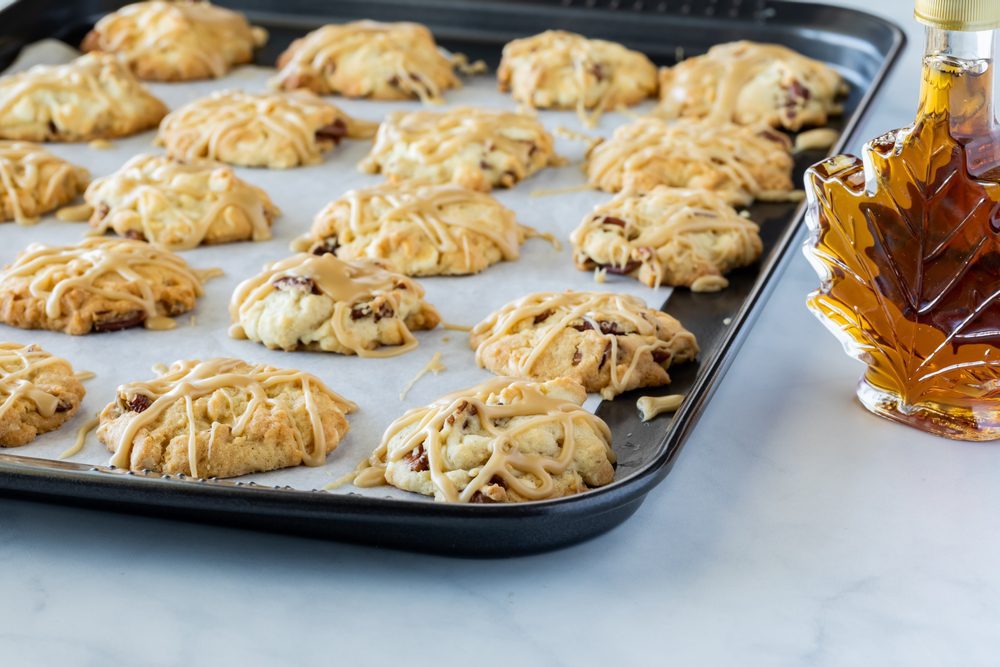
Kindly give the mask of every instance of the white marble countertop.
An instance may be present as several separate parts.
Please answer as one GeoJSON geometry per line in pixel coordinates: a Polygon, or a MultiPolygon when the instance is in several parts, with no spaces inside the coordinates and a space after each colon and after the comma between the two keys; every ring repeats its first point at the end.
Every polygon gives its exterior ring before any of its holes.
{"type": "MultiPolygon", "coordinates": [[[[803,307],[804,296],[817,281],[800,256],[786,274],[672,472],[628,522],[603,537],[556,553],[503,561],[464,561],[0,499],[0,662],[6,665],[381,664],[572,665],[593,664],[760,665],[995,665],[1000,636],[1000,531],[998,527],[1000,448],[946,442],[873,418],[854,403],[852,390],[861,370],[803,307]]],[[[920,31],[910,18],[913,0],[840,1],[886,14],[908,28],[912,43],[861,133],[866,138],[910,121],[915,104],[920,31]]]]}

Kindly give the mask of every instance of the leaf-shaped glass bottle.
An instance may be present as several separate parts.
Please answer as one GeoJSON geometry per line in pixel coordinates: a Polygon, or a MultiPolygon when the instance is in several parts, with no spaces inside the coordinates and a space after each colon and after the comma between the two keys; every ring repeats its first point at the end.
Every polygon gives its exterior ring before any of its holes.
{"type": "Polygon", "coordinates": [[[862,159],[844,154],[819,163],[807,172],[808,221],[811,233],[805,252],[822,279],[822,286],[809,297],[809,306],[843,343],[847,352],[868,365],[857,391],[862,404],[875,413],[943,436],[968,440],[1000,440],[1000,136],[994,115],[994,28],[1000,26],[1000,0],[917,0],[917,18],[928,25],[919,111],[914,125],[879,136],[864,146],[862,159]]]}

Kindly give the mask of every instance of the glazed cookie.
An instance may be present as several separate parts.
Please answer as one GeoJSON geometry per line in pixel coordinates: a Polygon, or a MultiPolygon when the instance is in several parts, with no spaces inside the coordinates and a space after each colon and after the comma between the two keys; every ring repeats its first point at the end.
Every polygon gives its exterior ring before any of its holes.
{"type": "Polygon", "coordinates": [[[260,342],[272,349],[324,351],[368,357],[394,356],[413,349],[417,344],[411,330],[433,329],[441,321],[437,311],[423,300],[424,290],[412,280],[389,269],[384,262],[366,259],[343,261],[328,253],[317,255],[299,253],[287,259],[266,266],[262,273],[241,283],[234,292],[230,305],[231,336],[260,342]]]}
{"type": "Polygon", "coordinates": [[[634,105],[657,92],[657,71],[655,65],[644,55],[613,42],[587,38],[570,32],[551,30],[533,36],[512,41],[505,46],[497,75],[500,91],[511,91],[514,99],[523,104],[539,108],[575,108],[582,117],[586,110],[595,109],[599,111],[634,105]]]}
{"type": "Polygon", "coordinates": [[[267,33],[262,28],[253,28],[242,14],[197,0],[153,1],[128,5],[102,18],[86,36],[81,46],[82,51],[96,51],[117,54],[140,79],[160,81],[182,81],[222,77],[235,65],[252,62],[254,48],[266,43],[267,33]]]}
{"type": "Polygon", "coordinates": [[[658,113],[668,118],[700,118],[715,123],[735,123],[743,125],[769,125],[795,131],[805,126],[826,124],[830,115],[838,115],[843,111],[836,98],[846,93],[847,85],[835,70],[823,63],[809,58],[783,46],[741,41],[714,46],[704,55],[690,58],[671,68],[664,68],[660,75],[661,102],[658,113]]]}
{"type": "Polygon", "coordinates": [[[751,264],[761,255],[762,247],[758,226],[728,205],[720,195],[708,190],[688,190],[657,186],[644,195],[621,194],[608,203],[597,206],[571,235],[575,264],[582,270],[603,269],[610,273],[628,275],[651,287],[665,285],[690,287],[695,291],[717,291],[728,284],[723,275],[733,269],[751,264]]]}
{"type": "Polygon", "coordinates": [[[438,501],[473,503],[519,502],[559,498],[609,484],[613,480],[615,455],[611,447],[611,431],[601,419],[582,408],[587,393],[577,382],[564,378],[542,383],[506,378],[496,378],[474,387],[445,396],[427,406],[409,411],[387,428],[382,443],[369,459],[370,468],[361,472],[354,484],[364,486],[387,483],[405,490],[432,496],[438,501]]]}
{"type": "Polygon", "coordinates": [[[323,209],[315,219],[310,233],[309,250],[315,254],[332,252],[342,259],[371,258],[388,260],[401,273],[412,276],[472,274],[503,260],[515,260],[520,256],[519,245],[534,231],[518,224],[513,213],[489,195],[453,185],[426,185],[402,183],[381,185],[349,192],[323,209]]]}
{"type": "Polygon", "coordinates": [[[443,111],[392,112],[379,127],[372,150],[359,167],[367,173],[384,173],[391,183],[409,180],[440,184],[450,182],[472,189],[489,192],[493,187],[511,187],[528,176],[547,166],[562,163],[555,154],[553,138],[536,118],[525,114],[466,107],[458,107],[443,111]]]}
{"type": "Polygon", "coordinates": [[[57,429],[76,414],[83,398],[85,391],[70,363],[45,351],[36,345],[25,346],[14,343],[0,343],[0,447],[15,447],[27,444],[40,434],[57,429]]]}
{"type": "Polygon", "coordinates": [[[675,319],[667,314],[647,307],[642,300],[632,296],[610,293],[565,291],[532,294],[504,306],[472,329],[470,340],[478,364],[498,375],[546,380],[567,377],[578,381],[590,392],[599,392],[606,399],[635,388],[664,385],[671,382],[666,369],[673,364],[693,360],[699,351],[695,338],[675,319]]]}
{"type": "Polygon", "coordinates": [[[134,157],[116,173],[96,180],[87,188],[85,199],[94,210],[89,222],[97,234],[103,234],[110,230],[122,236],[150,241],[174,249],[189,249],[199,245],[248,240],[269,240],[271,221],[280,212],[263,191],[238,178],[231,168],[207,161],[200,160],[184,163],[166,157],[146,154],[134,157]]]}
{"type": "Polygon", "coordinates": [[[237,359],[182,360],[158,370],[158,378],[119,385],[115,399],[101,412],[97,436],[113,453],[110,464],[127,470],[189,475],[196,478],[230,477],[301,465],[320,466],[337,446],[350,427],[345,416],[358,407],[326,387],[321,380],[305,372],[245,362],[237,359]]]}
{"type": "Polygon", "coordinates": [[[167,107],[143,86],[126,67],[113,56],[104,54],[87,54],[66,65],[52,66],[38,65],[23,72],[0,77],[0,138],[31,141],[85,141],[125,136],[155,127],[167,113],[167,107]]]}
{"type": "Polygon", "coordinates": [[[30,224],[36,222],[38,217],[70,202],[83,192],[89,180],[89,172],[85,169],[74,165],[50,153],[35,143],[9,141],[0,141],[0,217],[0,221],[12,220],[20,224],[30,224]]]}
{"type": "Polygon", "coordinates": [[[322,153],[335,147],[344,138],[366,138],[374,135],[375,125],[351,118],[334,106],[308,91],[297,91],[289,93],[248,93],[237,91],[222,91],[200,99],[170,113],[160,125],[156,143],[165,147],[170,157],[184,161],[204,158],[249,167],[287,168],[320,162],[322,153]]]}
{"type": "Polygon", "coordinates": [[[770,129],[758,130],[731,124],[716,124],[691,121],[668,122],[653,118],[643,118],[617,128],[611,138],[589,149],[584,168],[591,186],[609,192],[646,192],[658,185],[715,191],[730,204],[747,206],[755,199],[778,200],[793,198],[791,143],[785,135],[770,129]]]}
{"type": "Polygon", "coordinates": [[[460,86],[452,61],[439,50],[430,31],[423,25],[408,22],[384,23],[366,20],[337,25],[326,25],[293,42],[277,61],[278,74],[272,83],[279,88],[289,90],[304,88],[319,94],[333,94],[382,100],[395,100],[417,98],[425,102],[442,102],[441,92],[460,86]]]}
{"type": "Polygon", "coordinates": [[[16,257],[16,261],[0,272],[0,322],[20,328],[53,330],[75,335],[113,331],[144,325],[152,329],[172,328],[174,324],[170,318],[192,310],[198,297],[203,294],[202,281],[216,273],[212,271],[196,271],[177,255],[141,241],[103,238],[90,238],[72,246],[54,247],[36,243],[30,245],[16,257]]]}

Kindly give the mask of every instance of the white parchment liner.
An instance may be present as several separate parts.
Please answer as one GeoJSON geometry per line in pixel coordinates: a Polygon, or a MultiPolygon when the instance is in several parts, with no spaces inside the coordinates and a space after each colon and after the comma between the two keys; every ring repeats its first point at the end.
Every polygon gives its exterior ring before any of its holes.
{"type": "MultiPolygon", "coordinates": [[[[416,333],[421,345],[410,353],[385,359],[364,359],[327,353],[271,351],[256,343],[229,339],[227,305],[235,284],[258,271],[264,264],[290,255],[289,242],[308,230],[313,217],[323,206],[349,189],[378,184],[383,178],[358,172],[356,165],[368,153],[369,141],[347,141],[326,155],[321,165],[284,170],[236,168],[240,177],[266,190],[283,212],[275,221],[272,240],[203,247],[179,253],[195,268],[222,267],[226,276],[210,281],[193,314],[179,317],[177,329],[163,332],[140,329],[76,337],[51,332],[22,330],[0,325],[0,340],[36,344],[71,361],[76,369],[94,371],[97,377],[85,383],[87,394],[80,412],[65,427],[40,437],[30,445],[0,452],[22,456],[55,459],[73,443],[78,427],[113,399],[116,387],[124,382],[153,378],[152,365],[187,358],[231,357],[313,372],[335,391],[360,405],[349,418],[351,430],[323,467],[300,467],[239,478],[245,481],[310,490],[320,488],[348,472],[378,444],[386,427],[403,412],[450,392],[486,380],[491,374],[477,367],[466,333],[441,329],[416,333]],[[426,375],[401,402],[398,393],[439,350],[447,370],[439,375],[426,375]]],[[[428,297],[448,322],[472,326],[499,306],[533,291],[574,289],[616,291],[637,295],[656,308],[669,296],[669,289],[650,290],[634,280],[609,275],[606,284],[595,284],[592,274],[576,270],[572,262],[567,236],[594,206],[609,199],[609,194],[591,191],[532,197],[532,191],[575,187],[585,183],[580,164],[586,144],[557,136],[557,151],[571,160],[568,166],[544,170],[509,190],[494,190],[495,197],[515,211],[520,222],[557,235],[564,247],[558,252],[542,239],[528,240],[518,261],[498,264],[475,276],[422,278],[428,297]]],[[[152,145],[154,131],[114,141],[111,149],[97,149],[84,144],[47,144],[50,151],[89,170],[94,178],[112,173],[136,153],[163,151],[152,145]]],[[[217,81],[146,85],[172,109],[219,89],[263,90],[275,70],[248,65],[217,81]]],[[[0,223],[0,263],[7,264],[30,242],[65,245],[81,240],[88,228],[85,223],[60,222],[50,215],[32,228],[0,223]]],[[[493,72],[465,79],[465,88],[445,93],[447,105],[470,105],[515,110],[513,99],[497,91],[493,72]]],[[[602,137],[630,119],[620,114],[605,114],[597,129],[586,129],[572,112],[540,112],[539,116],[550,132],[559,127],[602,137]]],[[[66,63],[79,54],[59,41],[44,41],[26,48],[10,72],[38,63],[66,63]]],[[[330,97],[331,101],[353,115],[376,122],[391,110],[422,108],[417,102],[377,102],[330,97]]],[[[110,452],[91,433],[83,450],[69,461],[106,466],[110,452]]],[[[332,492],[419,499],[423,497],[386,487],[364,490],[348,485],[332,492]]],[[[593,394],[586,405],[593,410],[599,401],[593,394]]]]}

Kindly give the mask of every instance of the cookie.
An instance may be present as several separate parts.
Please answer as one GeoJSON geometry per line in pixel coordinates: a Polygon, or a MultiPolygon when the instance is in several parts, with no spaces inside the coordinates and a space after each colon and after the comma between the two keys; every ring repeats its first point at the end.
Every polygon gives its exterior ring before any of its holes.
{"type": "Polygon", "coordinates": [[[38,217],[70,202],[83,192],[89,180],[89,174],[86,169],[74,165],[50,153],[35,143],[11,141],[0,141],[0,221],[14,221],[20,224],[31,224],[37,221],[38,217]]]}
{"type": "Polygon", "coordinates": [[[278,73],[272,83],[275,87],[287,90],[304,88],[322,95],[331,94],[380,100],[397,100],[417,98],[425,102],[442,102],[442,91],[461,86],[452,61],[439,50],[430,31],[423,25],[408,22],[386,23],[365,20],[338,25],[326,25],[293,42],[277,61],[278,73]]]}
{"type": "Polygon", "coordinates": [[[535,293],[507,304],[474,327],[469,335],[478,365],[498,375],[548,380],[564,377],[576,380],[590,392],[598,392],[606,399],[635,388],[666,385],[671,381],[666,370],[673,364],[693,360],[699,351],[695,337],[670,315],[647,307],[640,298],[612,293],[567,291],[535,293]]]}
{"type": "Polygon", "coordinates": [[[16,343],[0,343],[0,447],[15,447],[27,444],[39,435],[57,429],[74,416],[78,410],[85,392],[70,363],[45,351],[37,345],[24,346],[16,343]]]}
{"type": "Polygon", "coordinates": [[[541,383],[499,377],[471,388],[447,395],[425,407],[410,410],[390,425],[369,461],[372,467],[363,477],[449,502],[478,503],[519,502],[550,499],[571,495],[609,484],[613,480],[615,455],[611,447],[611,431],[601,419],[582,408],[587,393],[577,382],[564,378],[541,383]]]}
{"type": "Polygon", "coordinates": [[[122,236],[154,242],[172,249],[188,249],[203,244],[213,244],[247,240],[259,241],[269,239],[271,222],[280,212],[262,190],[238,178],[231,168],[207,161],[180,162],[163,156],[145,154],[134,157],[117,172],[94,181],[86,190],[85,199],[94,210],[89,222],[97,235],[112,231],[122,236]]]}
{"type": "Polygon", "coordinates": [[[689,58],[671,68],[664,68],[660,74],[660,102],[658,113],[667,118],[688,118],[705,119],[712,123],[736,123],[742,125],[767,125],[794,131],[806,126],[827,124],[830,115],[838,115],[843,111],[837,99],[847,92],[847,84],[836,71],[824,63],[804,56],[784,46],[738,41],[712,47],[706,54],[689,58]]]}
{"type": "Polygon", "coordinates": [[[266,31],[251,26],[242,14],[197,0],[153,1],[127,5],[99,20],[82,42],[81,50],[116,54],[141,79],[159,81],[182,81],[223,77],[234,65],[252,62],[254,48],[263,45],[268,37],[266,31]]]}
{"type": "Polygon", "coordinates": [[[375,125],[351,118],[335,106],[307,91],[260,93],[247,93],[239,91],[221,91],[195,101],[169,114],[160,125],[156,143],[165,147],[170,157],[186,161],[203,158],[249,167],[288,168],[320,162],[322,153],[331,150],[345,138],[365,138],[373,136],[375,125]]]}
{"type": "Polygon", "coordinates": [[[261,273],[243,282],[236,289],[230,302],[231,335],[236,338],[247,338],[261,343],[272,349],[324,351],[366,357],[385,357],[401,354],[418,346],[411,330],[433,329],[441,321],[437,311],[423,300],[424,290],[414,281],[390,270],[384,262],[367,259],[343,261],[328,253],[317,255],[299,253],[287,259],[267,265],[261,273]]]}
{"type": "Polygon", "coordinates": [[[634,105],[657,93],[657,67],[644,55],[616,43],[597,39],[588,39],[580,35],[560,30],[550,30],[533,36],[515,40],[505,45],[497,74],[498,86],[501,91],[510,91],[517,102],[536,108],[575,109],[583,116],[586,110],[604,111],[634,105]]]}
{"type": "Polygon", "coordinates": [[[727,286],[723,275],[734,269],[751,264],[761,255],[762,247],[758,226],[728,205],[720,195],[708,190],[688,190],[657,186],[647,193],[638,195],[622,194],[605,204],[597,206],[570,236],[576,267],[585,270],[604,269],[609,273],[632,276],[651,288],[663,285],[691,287],[694,291],[713,291],[727,286]]]}
{"type": "Polygon", "coordinates": [[[39,65],[22,72],[0,77],[0,138],[29,141],[60,141],[77,142],[126,136],[155,127],[167,113],[167,107],[144,87],[127,68],[112,55],[88,53],[65,65],[52,66],[39,65]]]}
{"type": "Polygon", "coordinates": [[[180,257],[168,251],[140,241],[104,238],[89,238],[75,245],[57,247],[34,243],[21,252],[13,263],[0,272],[0,323],[26,329],[47,329],[75,335],[114,331],[143,325],[152,329],[172,328],[174,322],[170,318],[192,310],[198,297],[203,295],[202,281],[213,273],[194,270],[180,257]]]}
{"type": "Polygon", "coordinates": [[[474,274],[500,261],[518,259],[519,247],[532,230],[518,224],[513,213],[489,195],[454,185],[423,185],[411,183],[382,185],[351,191],[331,203],[317,215],[310,233],[309,250],[316,254],[332,252],[342,259],[372,258],[386,260],[398,271],[411,276],[474,274]]]}
{"type": "Polygon", "coordinates": [[[555,155],[553,138],[536,118],[525,114],[468,107],[457,107],[444,111],[395,112],[388,114],[379,128],[371,152],[359,166],[364,172],[384,174],[393,183],[409,180],[435,184],[454,183],[467,188],[488,192],[495,187],[511,187],[525,178],[549,165],[561,164],[561,160],[555,155]]]}
{"type": "Polygon", "coordinates": [[[223,478],[302,465],[321,466],[350,428],[345,415],[358,407],[329,389],[316,377],[302,371],[252,364],[237,359],[219,358],[204,361],[194,360],[179,361],[160,371],[155,379],[119,385],[115,399],[102,410],[96,436],[113,452],[110,464],[127,470],[188,475],[197,478],[223,478]]]}
{"type": "Polygon", "coordinates": [[[793,197],[791,142],[785,135],[770,129],[758,129],[723,123],[716,124],[693,121],[678,121],[671,123],[655,118],[643,118],[619,127],[608,140],[598,143],[588,151],[584,167],[591,187],[610,192],[646,192],[658,185],[715,191],[732,205],[747,206],[755,199],[784,199],[793,197]]]}

